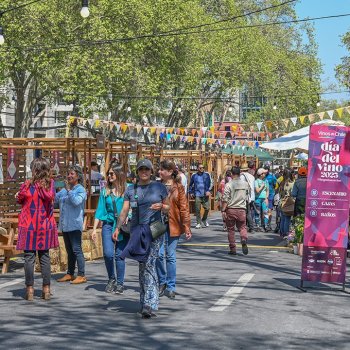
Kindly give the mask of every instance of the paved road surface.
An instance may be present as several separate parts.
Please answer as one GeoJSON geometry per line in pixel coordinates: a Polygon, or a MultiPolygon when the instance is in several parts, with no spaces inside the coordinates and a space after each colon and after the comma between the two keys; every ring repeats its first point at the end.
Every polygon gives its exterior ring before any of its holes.
{"type": "Polygon", "coordinates": [[[24,301],[23,274],[20,264],[13,264],[11,273],[0,277],[0,349],[222,349],[350,349],[350,296],[334,290],[312,290],[307,293],[300,292],[296,287],[299,283],[301,258],[286,252],[281,247],[269,248],[280,243],[280,239],[273,233],[255,233],[250,236],[249,244],[260,247],[250,247],[249,256],[240,254],[235,257],[227,255],[226,233],[222,231],[220,221],[218,215],[210,220],[211,225],[209,229],[195,230],[192,245],[180,246],[178,250],[178,274],[177,295],[175,301],[162,296],[157,319],[141,320],[139,313],[137,273],[137,264],[131,261],[127,262],[126,292],[122,295],[112,295],[104,293],[106,276],[103,260],[87,263],[88,284],[74,286],[53,282],[52,287],[54,295],[50,302],[39,299],[40,279],[38,275],[36,298],[32,304],[24,301]]]}

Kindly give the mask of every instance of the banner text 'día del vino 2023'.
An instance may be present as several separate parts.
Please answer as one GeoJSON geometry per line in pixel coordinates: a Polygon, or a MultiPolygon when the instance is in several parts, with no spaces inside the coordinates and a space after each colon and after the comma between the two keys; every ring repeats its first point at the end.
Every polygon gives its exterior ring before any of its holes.
{"type": "Polygon", "coordinates": [[[302,280],[307,281],[335,282],[340,283],[345,282],[346,266],[346,250],[348,241],[350,180],[350,128],[342,126],[311,125],[310,130],[308,172],[305,214],[304,245],[302,263],[302,280]]]}

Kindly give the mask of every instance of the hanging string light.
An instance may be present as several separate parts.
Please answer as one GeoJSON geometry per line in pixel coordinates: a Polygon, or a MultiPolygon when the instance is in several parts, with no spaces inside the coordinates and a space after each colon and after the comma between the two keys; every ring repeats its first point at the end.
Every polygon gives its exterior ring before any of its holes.
{"type": "Polygon", "coordinates": [[[0,45],[3,45],[5,41],[3,33],[3,29],[0,25],[0,45]]]}
{"type": "Polygon", "coordinates": [[[320,100],[320,95],[318,95],[318,99],[316,105],[318,107],[320,107],[321,103],[320,100]]]}
{"type": "Polygon", "coordinates": [[[88,5],[88,0],[82,0],[82,7],[80,13],[83,18],[85,18],[89,17],[90,13],[88,5]]]}

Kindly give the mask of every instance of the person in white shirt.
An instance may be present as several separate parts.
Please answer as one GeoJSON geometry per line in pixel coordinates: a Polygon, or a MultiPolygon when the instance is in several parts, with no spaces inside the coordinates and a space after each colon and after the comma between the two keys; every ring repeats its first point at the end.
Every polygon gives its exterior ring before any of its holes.
{"type": "Polygon", "coordinates": [[[91,161],[90,166],[91,164],[91,189],[92,193],[99,193],[100,191],[100,180],[104,180],[104,176],[99,172],[98,165],[95,161],[91,161]]]}
{"type": "Polygon", "coordinates": [[[182,164],[178,165],[178,171],[181,178],[181,183],[183,186],[185,190],[185,194],[187,195],[188,186],[188,182],[187,177],[184,170],[183,166],[181,165],[182,164]]]}
{"type": "Polygon", "coordinates": [[[247,207],[247,218],[248,232],[252,232],[254,228],[254,224],[253,217],[254,213],[255,191],[254,187],[255,177],[248,172],[249,168],[247,163],[243,163],[241,166],[241,170],[240,179],[247,182],[249,186],[249,193],[247,207]]]}

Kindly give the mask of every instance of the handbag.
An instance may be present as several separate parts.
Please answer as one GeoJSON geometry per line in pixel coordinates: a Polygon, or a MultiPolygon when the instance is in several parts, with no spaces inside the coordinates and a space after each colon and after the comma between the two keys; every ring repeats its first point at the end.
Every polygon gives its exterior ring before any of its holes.
{"type": "Polygon", "coordinates": [[[281,209],[284,215],[287,216],[293,216],[294,214],[295,203],[295,199],[294,198],[290,196],[287,196],[283,198],[281,202],[281,209]]]}
{"type": "MultiPolygon", "coordinates": [[[[167,225],[165,225],[161,219],[155,221],[150,223],[150,229],[152,237],[152,240],[154,240],[158,238],[164,234],[167,230],[167,225]]],[[[138,200],[137,189],[137,184],[135,184],[134,187],[134,197],[136,201],[138,200]]],[[[139,223],[139,206],[137,205],[135,209],[136,209],[136,213],[139,223]]]]}
{"type": "MultiPolygon", "coordinates": [[[[129,235],[130,235],[131,231],[131,220],[128,220],[127,223],[122,224],[122,227],[121,225],[120,229],[122,232],[122,234],[129,235]]],[[[114,216],[117,221],[118,218],[117,210],[116,206],[115,197],[116,196],[112,195],[112,202],[113,206],[114,216]]]]}

